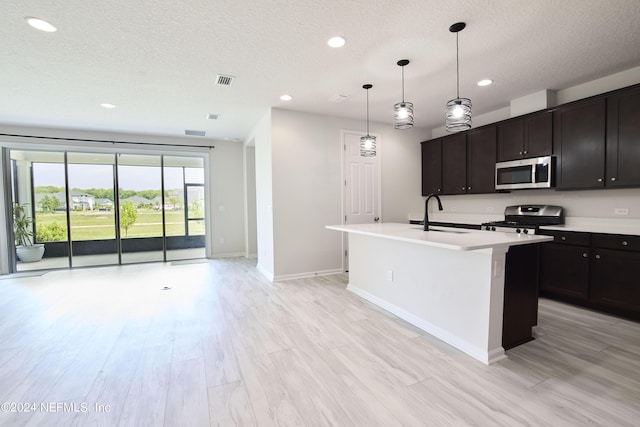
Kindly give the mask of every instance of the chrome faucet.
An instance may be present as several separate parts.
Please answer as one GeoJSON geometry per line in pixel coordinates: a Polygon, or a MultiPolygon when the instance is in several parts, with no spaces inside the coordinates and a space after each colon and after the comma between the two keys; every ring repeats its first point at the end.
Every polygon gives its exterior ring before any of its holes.
{"type": "Polygon", "coordinates": [[[429,200],[433,197],[435,197],[438,203],[438,210],[441,211],[443,210],[442,204],[440,199],[438,195],[432,193],[427,196],[427,197],[425,201],[425,210],[423,224],[423,228],[424,232],[429,230],[428,221],[428,206],[429,200]]]}

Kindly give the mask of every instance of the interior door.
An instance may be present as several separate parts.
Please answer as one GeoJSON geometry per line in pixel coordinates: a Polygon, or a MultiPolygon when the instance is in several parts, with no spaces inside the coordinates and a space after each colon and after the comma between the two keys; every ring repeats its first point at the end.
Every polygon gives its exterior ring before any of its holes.
{"type": "MultiPolygon", "coordinates": [[[[344,186],[344,215],[343,220],[345,224],[373,223],[381,221],[380,168],[380,137],[376,135],[378,146],[378,154],[374,157],[360,157],[360,138],[366,134],[359,132],[343,131],[342,135],[344,156],[343,175],[345,179],[344,186]]],[[[344,268],[348,271],[348,243],[347,232],[344,236],[344,268]]]]}

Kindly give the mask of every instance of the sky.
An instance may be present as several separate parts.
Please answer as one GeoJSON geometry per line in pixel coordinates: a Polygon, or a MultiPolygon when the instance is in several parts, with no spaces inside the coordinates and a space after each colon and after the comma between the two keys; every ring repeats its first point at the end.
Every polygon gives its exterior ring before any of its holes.
{"type": "MultiPolygon", "coordinates": [[[[71,188],[87,189],[94,188],[113,188],[113,166],[105,165],[69,164],[68,168],[69,174],[69,184],[71,188]]],[[[159,190],[161,186],[160,182],[161,176],[159,167],[139,166],[120,166],[118,168],[119,188],[138,191],[147,190],[159,190]]],[[[41,186],[50,185],[63,188],[65,184],[64,169],[64,164],[58,163],[33,163],[34,186],[41,186]]],[[[182,175],[182,168],[176,167],[165,167],[165,190],[178,189],[183,188],[182,175]]],[[[187,182],[198,183],[204,183],[203,169],[186,168],[187,182]]]]}

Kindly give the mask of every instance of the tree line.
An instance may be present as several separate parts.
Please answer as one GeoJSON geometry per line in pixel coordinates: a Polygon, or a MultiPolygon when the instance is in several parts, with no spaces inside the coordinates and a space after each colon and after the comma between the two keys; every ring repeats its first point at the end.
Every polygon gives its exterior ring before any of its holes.
{"type": "MultiPolygon", "coordinates": [[[[139,191],[133,190],[125,190],[120,187],[119,192],[121,200],[135,196],[139,196],[151,200],[156,197],[160,197],[162,193],[161,190],[143,190],[139,191]]],[[[92,195],[96,198],[114,200],[114,193],[113,189],[95,188],[88,189],[72,188],[72,191],[80,192],[92,195]]],[[[34,189],[37,194],[49,194],[62,192],[66,191],[64,187],[48,186],[39,186],[34,189]]],[[[165,189],[165,197],[169,197],[169,191],[165,189]]]]}

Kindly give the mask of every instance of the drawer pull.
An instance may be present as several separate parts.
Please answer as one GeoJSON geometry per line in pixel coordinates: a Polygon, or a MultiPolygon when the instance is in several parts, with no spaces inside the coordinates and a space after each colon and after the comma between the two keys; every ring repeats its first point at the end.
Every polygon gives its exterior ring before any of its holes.
{"type": "Polygon", "coordinates": [[[567,237],[563,236],[562,235],[561,240],[565,241],[567,239],[565,238],[567,237]]]}
{"type": "Polygon", "coordinates": [[[616,179],[617,178],[613,177],[612,176],[611,181],[616,181],[616,179]]]}
{"type": "Polygon", "coordinates": [[[588,255],[587,253],[583,253],[582,255],[585,259],[586,257],[587,259],[588,255]]]}
{"type": "Polygon", "coordinates": [[[628,244],[628,242],[626,241],[622,241],[622,245],[625,246],[629,245],[628,244]]]}
{"type": "Polygon", "coordinates": [[[602,257],[599,255],[594,256],[597,258],[595,259],[599,259],[602,257]]]}

